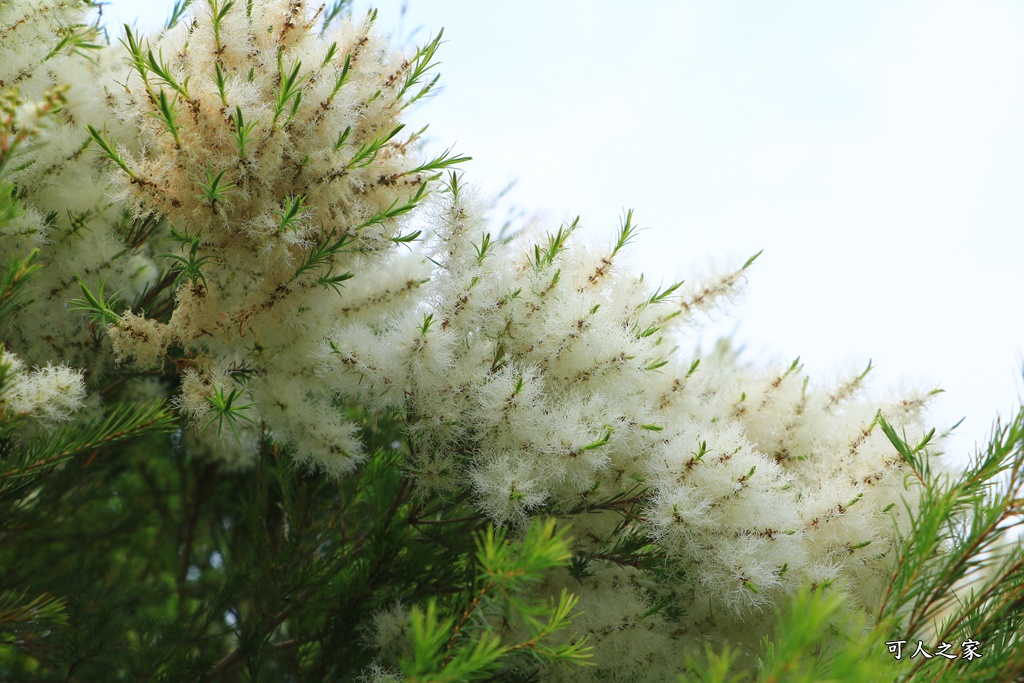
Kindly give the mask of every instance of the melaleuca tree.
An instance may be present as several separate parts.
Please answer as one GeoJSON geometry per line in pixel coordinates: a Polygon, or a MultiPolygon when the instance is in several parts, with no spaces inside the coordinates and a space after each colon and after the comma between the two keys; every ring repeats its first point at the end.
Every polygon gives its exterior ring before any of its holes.
{"type": "Polygon", "coordinates": [[[80,2],[0,3],[0,87],[5,89],[0,237],[7,258],[0,293],[3,547],[0,619],[10,624],[0,672],[13,680],[673,680],[682,675],[717,681],[747,672],[768,680],[893,680],[902,675],[1007,680],[1021,671],[1014,626],[1020,621],[1020,550],[1004,540],[1020,509],[1021,439],[1016,420],[968,473],[954,477],[929,455],[940,442],[922,418],[929,390],[876,400],[864,388],[866,370],[829,383],[807,378],[799,361],[764,367],[745,363],[725,344],[707,355],[679,349],[685,330],[739,289],[754,258],[737,268],[656,289],[620,263],[637,229],[629,211],[605,248],[581,244],[578,220],[541,233],[502,234],[457,169],[466,158],[450,151],[424,159],[401,114],[434,91],[440,33],[406,54],[392,49],[374,30],[375,13],[352,19],[344,3],[312,7],[299,0],[178,2],[164,31],[146,37],[128,27],[109,45],[80,2]],[[1002,647],[980,666],[898,665],[884,649],[886,640],[973,635],[1002,647]],[[949,595],[972,594],[957,608],[949,595]],[[1009,488],[992,486],[1008,470],[1009,488]]]}

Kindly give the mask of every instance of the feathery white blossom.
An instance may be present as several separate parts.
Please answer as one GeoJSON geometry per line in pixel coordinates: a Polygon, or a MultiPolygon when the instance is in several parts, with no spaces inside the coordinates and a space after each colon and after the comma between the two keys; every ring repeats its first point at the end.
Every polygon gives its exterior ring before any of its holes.
{"type": "Polygon", "coordinates": [[[30,370],[26,369],[23,362],[14,354],[7,351],[0,344],[0,371],[6,379],[4,389],[0,396],[0,413],[12,413],[19,416],[33,417],[47,423],[53,423],[70,419],[73,413],[83,406],[86,395],[82,371],[70,368],[62,364],[57,366],[48,365],[30,370]]]}
{"type": "MultiPolygon", "coordinates": [[[[480,206],[453,177],[443,210],[433,216],[435,236],[427,252],[437,270],[423,289],[423,306],[376,324],[353,322],[336,328],[321,345],[319,374],[344,395],[407,412],[414,446],[410,467],[422,490],[445,495],[469,481],[477,506],[497,523],[522,525],[534,514],[557,514],[572,523],[593,578],[581,578],[579,608],[597,647],[630,654],[608,659],[601,674],[628,681],[655,654],[646,648],[689,631],[729,641],[742,623],[762,633],[774,603],[804,583],[835,583],[868,606],[878,599],[886,574],[886,558],[898,532],[892,521],[906,518],[901,499],[914,500],[898,456],[874,424],[878,409],[910,434],[924,434],[920,411],[926,394],[893,404],[873,403],[861,396],[862,375],[821,389],[807,380],[799,363],[761,368],[745,365],[725,346],[704,357],[687,357],[674,346],[695,316],[735,290],[751,262],[703,283],[654,291],[640,278],[620,268],[615,257],[630,235],[629,215],[616,244],[603,252],[576,245],[574,222],[545,235],[523,234],[507,243],[492,242],[480,206]],[[607,561],[608,549],[638,533],[652,541],[675,578],[669,581],[682,616],[675,622],[628,617],[648,610],[650,597],[624,597],[630,582],[612,577],[633,568],[607,561]],[[591,533],[594,517],[627,510],[622,501],[639,503],[643,516],[591,533]],[[601,627],[604,612],[620,607],[626,611],[601,627]]],[[[673,660],[664,671],[676,671],[680,661],[673,660]]]]}

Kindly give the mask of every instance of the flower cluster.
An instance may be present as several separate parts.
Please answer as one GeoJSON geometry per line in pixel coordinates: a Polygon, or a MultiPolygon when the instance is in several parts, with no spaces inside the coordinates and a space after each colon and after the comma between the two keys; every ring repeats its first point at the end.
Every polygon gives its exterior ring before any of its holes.
{"type": "Polygon", "coordinates": [[[50,424],[61,421],[69,420],[74,412],[83,406],[86,394],[82,372],[63,365],[56,366],[50,365],[32,370],[27,370],[20,358],[0,347],[0,414],[15,417],[31,417],[50,424]]]}
{"type": "MultiPolygon", "coordinates": [[[[223,460],[243,465],[266,439],[289,448],[296,458],[337,478],[354,470],[367,453],[347,406],[400,415],[408,442],[407,471],[420,498],[467,499],[496,524],[523,530],[537,514],[554,515],[575,536],[572,564],[531,589],[540,597],[579,593],[575,629],[593,639],[600,667],[545,674],[667,680],[679,672],[678,643],[694,638],[757,643],[776,604],[806,584],[839,586],[865,607],[881,596],[889,554],[915,502],[914,479],[877,424],[876,414],[921,442],[927,391],[880,402],[863,395],[864,371],[825,385],[810,381],[799,362],[763,367],[743,363],[725,344],[708,354],[680,350],[696,318],[738,291],[751,264],[658,289],[620,263],[637,230],[630,212],[607,248],[588,247],[578,239],[578,220],[545,234],[498,235],[488,228],[486,208],[449,168],[465,158],[448,153],[423,161],[400,120],[403,109],[431,92],[438,36],[410,55],[393,52],[373,31],[374,13],[353,23],[298,0],[206,1],[150,39],[127,29],[120,48],[94,46],[96,27],[79,22],[80,3],[54,0],[0,5],[0,87],[17,87],[26,101],[44,101],[53,84],[71,84],[43,128],[17,103],[6,108],[5,140],[31,127],[44,146],[29,151],[16,174],[25,211],[0,223],[0,242],[10,254],[42,253],[38,300],[2,320],[9,346],[40,369],[30,373],[8,352],[0,360],[13,379],[0,408],[52,420],[65,418],[83,399],[82,373],[46,363],[59,357],[100,375],[120,363],[140,373],[173,375],[177,413],[202,430],[203,449],[223,460]],[[55,32],[64,37],[57,51],[43,38],[55,32]]],[[[393,650],[404,611],[396,606],[377,639],[393,650]]]]}
{"type": "Polygon", "coordinates": [[[86,149],[90,138],[85,124],[109,121],[110,129],[121,132],[114,113],[123,92],[110,77],[118,59],[113,51],[102,48],[102,34],[98,26],[85,22],[90,5],[76,0],[33,0],[28,2],[0,3],[0,85],[10,102],[41,103],[5,108],[5,152],[17,141],[21,147],[6,161],[2,182],[17,182],[21,210],[0,222],[0,252],[8,258],[23,258],[39,247],[41,268],[31,283],[40,293],[31,303],[3,319],[1,331],[8,345],[32,363],[43,364],[59,358],[98,374],[112,365],[109,349],[88,331],[81,316],[67,314],[66,307],[80,290],[76,275],[92,281],[101,280],[127,298],[139,297],[152,283],[158,272],[144,241],[146,226],[139,226],[122,206],[111,199],[109,174],[102,160],[86,149]]]}
{"type": "Polygon", "coordinates": [[[446,155],[425,164],[412,162],[408,151],[416,136],[402,136],[401,110],[429,92],[436,38],[410,58],[392,52],[372,32],[373,12],[359,22],[337,23],[295,1],[240,4],[213,2],[151,42],[128,32],[124,42],[128,59],[126,120],[141,143],[135,154],[94,128],[93,137],[116,165],[121,197],[138,220],[157,215],[172,225],[170,262],[178,285],[169,320],[131,309],[118,315],[108,327],[116,358],[144,367],[160,365],[174,348],[186,366],[178,403],[183,413],[198,424],[229,424],[238,436],[263,421],[279,443],[292,445],[300,457],[335,475],[349,471],[363,457],[355,426],[342,419],[314,377],[311,356],[317,341],[335,320],[359,316],[366,307],[400,305],[426,276],[422,260],[395,256],[393,246],[411,238],[401,233],[404,217],[426,196],[432,172],[460,159],[446,155]]]}
{"type": "Polygon", "coordinates": [[[545,236],[522,235],[505,243],[491,237],[480,207],[452,174],[426,255],[437,265],[419,307],[391,316],[385,325],[358,321],[340,326],[322,343],[320,373],[340,394],[406,412],[412,444],[411,470],[423,495],[454,496],[469,482],[475,504],[498,523],[521,525],[534,514],[555,514],[572,525],[577,539],[577,566],[546,587],[553,594],[573,585],[583,594],[577,626],[600,642],[610,670],[661,663],[671,672],[678,663],[661,639],[698,634],[732,640],[763,633],[770,605],[805,583],[842,585],[864,606],[878,601],[886,574],[886,558],[906,513],[902,499],[914,500],[900,458],[875,424],[878,410],[919,440],[925,431],[920,418],[928,393],[875,403],[861,397],[865,371],[828,386],[813,386],[798,363],[762,368],[745,365],[724,345],[706,356],[688,356],[675,347],[695,315],[736,290],[750,262],[695,286],[674,285],[657,290],[618,264],[618,255],[636,231],[628,214],[614,242],[604,252],[576,243],[576,221],[545,236]],[[671,620],[650,613],[660,602],[683,610],[671,620]],[[623,660],[618,642],[638,655],[623,660]]]}

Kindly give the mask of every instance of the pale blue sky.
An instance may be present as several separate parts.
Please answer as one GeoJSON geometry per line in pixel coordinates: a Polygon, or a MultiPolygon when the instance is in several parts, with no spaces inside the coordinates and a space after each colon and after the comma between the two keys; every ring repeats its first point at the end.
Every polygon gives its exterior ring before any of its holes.
{"type": "MultiPolygon", "coordinates": [[[[597,236],[609,236],[624,208],[632,207],[644,227],[631,258],[654,280],[687,277],[710,260],[738,263],[761,248],[766,251],[751,272],[747,296],[705,334],[734,332],[753,358],[802,356],[807,372],[816,377],[875,360],[875,386],[881,391],[907,381],[946,388],[932,414],[939,426],[967,417],[949,450],[964,453],[984,437],[995,413],[1008,414],[1019,392],[1024,323],[1020,304],[1024,211],[1024,10],[1012,1],[804,2],[540,1],[411,0],[407,17],[399,20],[399,1],[379,5],[381,27],[418,42],[444,26],[446,42],[439,53],[444,91],[413,114],[416,123],[430,123],[434,144],[474,156],[466,176],[491,193],[518,179],[510,200],[554,224],[578,213],[597,236]]],[[[157,4],[115,0],[104,10],[112,27],[139,16],[142,29],[160,26],[168,11],[157,4]]]]}

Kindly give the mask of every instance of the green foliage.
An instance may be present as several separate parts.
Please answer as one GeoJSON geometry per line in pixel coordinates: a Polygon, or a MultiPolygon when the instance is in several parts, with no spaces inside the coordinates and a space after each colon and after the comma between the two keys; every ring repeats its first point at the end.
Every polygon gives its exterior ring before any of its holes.
{"type": "Polygon", "coordinates": [[[410,612],[411,654],[401,660],[400,668],[408,681],[436,683],[490,679],[503,666],[516,668],[516,661],[526,659],[526,663],[550,665],[559,662],[585,662],[588,649],[583,638],[559,646],[548,642],[552,635],[568,627],[576,598],[564,591],[549,603],[530,601],[522,595],[523,589],[540,581],[546,571],[567,564],[570,553],[565,531],[555,532],[555,520],[534,521],[519,544],[509,542],[506,531],[491,526],[476,535],[476,570],[473,583],[475,588],[444,610],[432,599],[424,611],[415,606],[410,612]],[[505,631],[512,620],[523,626],[519,638],[502,638],[498,624],[505,624],[505,631]]]}
{"type": "Polygon", "coordinates": [[[358,226],[357,231],[374,225],[381,224],[401,216],[408,214],[420,205],[427,195],[428,183],[425,182],[418,185],[417,189],[408,199],[404,204],[397,199],[390,205],[377,211],[358,226]]]}
{"type": "MultiPolygon", "coordinates": [[[[171,227],[170,233],[171,239],[188,248],[188,254],[165,254],[159,255],[175,262],[174,270],[178,271],[175,282],[179,282],[183,277],[194,284],[202,283],[204,288],[208,286],[202,269],[205,265],[214,260],[212,256],[199,257],[198,252],[201,245],[201,235],[187,235],[171,227]]],[[[210,183],[215,185],[220,179],[220,175],[210,183]]]]}
{"type": "Polygon", "coordinates": [[[25,629],[45,629],[63,626],[66,622],[66,612],[63,600],[49,596],[39,596],[30,599],[22,593],[13,591],[0,594],[0,623],[4,628],[0,636],[5,638],[1,643],[8,646],[18,644],[17,638],[26,636],[25,629]]]}
{"type": "Polygon", "coordinates": [[[780,611],[775,631],[764,643],[762,652],[755,667],[744,667],[738,652],[727,646],[719,653],[709,646],[699,655],[691,654],[686,658],[690,672],[679,679],[685,683],[738,683],[745,681],[800,683],[863,683],[869,681],[897,680],[900,664],[887,654],[882,643],[875,640],[879,632],[867,626],[867,615],[863,611],[849,609],[842,594],[820,588],[805,587],[796,594],[786,608],[780,611]]]}
{"type": "Polygon", "coordinates": [[[362,168],[371,164],[376,158],[378,153],[404,128],[404,124],[399,124],[389,131],[381,131],[371,140],[361,145],[345,168],[362,168]]]}
{"type": "Polygon", "coordinates": [[[99,24],[73,23],[63,27],[58,31],[59,40],[46,57],[48,60],[62,53],[72,53],[91,59],[90,53],[101,49],[106,45],[99,24]]]}
{"type": "Polygon", "coordinates": [[[105,132],[100,132],[91,125],[87,126],[92,140],[95,141],[100,148],[103,155],[113,162],[134,180],[138,182],[138,177],[133,170],[129,167],[116,148],[116,144],[107,140],[105,132]]]}
{"type": "Polygon", "coordinates": [[[235,184],[223,178],[228,169],[223,169],[214,175],[211,169],[205,169],[206,182],[201,185],[202,193],[200,195],[203,201],[213,207],[219,202],[224,202],[224,197],[226,192],[234,187],[235,184]]]}
{"type": "Polygon", "coordinates": [[[163,29],[167,30],[177,25],[185,15],[186,12],[191,4],[192,0],[176,0],[166,21],[163,29]]]}
{"type": "Polygon", "coordinates": [[[403,108],[407,107],[430,94],[439,80],[439,74],[428,81],[425,80],[427,73],[433,69],[437,64],[434,60],[436,50],[440,46],[443,33],[443,29],[433,38],[429,40],[426,44],[419,48],[411,61],[411,67],[405,75],[404,81],[395,99],[400,101],[407,93],[415,88],[420,88],[404,102],[403,108]]]}
{"type": "MultiPolygon", "coordinates": [[[[329,104],[345,84],[348,78],[351,66],[351,55],[346,55],[343,67],[336,76],[334,86],[331,95],[328,99],[329,104]]],[[[334,148],[335,152],[339,149],[343,140],[341,140],[334,148]]],[[[347,138],[347,132],[343,134],[347,138]]],[[[347,127],[346,131],[351,130],[347,127]]]]}
{"type": "Polygon", "coordinates": [[[899,664],[884,648],[884,637],[881,642],[876,639],[884,634],[884,629],[877,627],[873,630],[867,627],[867,615],[861,610],[846,611],[843,594],[805,588],[796,595],[780,620],[771,640],[766,641],[764,654],[759,663],[761,681],[791,681],[795,683],[812,683],[827,680],[837,683],[857,683],[874,680],[895,680],[899,672],[899,664]]]}
{"type": "Polygon", "coordinates": [[[93,323],[103,326],[117,323],[120,315],[112,309],[118,302],[118,293],[108,296],[104,294],[105,280],[99,280],[94,294],[80,277],[77,277],[83,296],[71,301],[70,310],[79,311],[86,315],[93,323]]]}
{"type": "Polygon", "coordinates": [[[351,11],[352,0],[334,0],[326,11],[323,16],[323,30],[326,31],[329,26],[345,11],[351,11]]]}
{"type": "MultiPolygon", "coordinates": [[[[2,320],[25,302],[28,294],[27,285],[32,274],[42,266],[37,262],[39,249],[33,249],[28,255],[23,258],[13,255],[0,276],[0,320],[2,320]]],[[[0,203],[7,201],[13,202],[9,194],[4,198],[4,188],[0,186],[0,203]]],[[[0,211],[4,210],[0,206],[0,211]]]]}
{"type": "MultiPolygon", "coordinates": [[[[332,265],[334,256],[343,252],[346,246],[355,239],[355,235],[345,233],[338,237],[330,235],[325,235],[318,240],[309,251],[304,262],[297,268],[292,278],[293,280],[298,278],[308,271],[319,269],[328,268],[332,265]]],[[[345,279],[353,276],[350,272],[345,279]]]]}
{"type": "Polygon", "coordinates": [[[203,427],[204,430],[216,422],[218,438],[222,435],[223,424],[227,423],[237,441],[241,441],[238,429],[241,423],[255,424],[254,420],[244,412],[253,407],[254,403],[237,405],[236,401],[242,396],[242,390],[234,386],[227,392],[215,386],[213,395],[206,398],[212,410],[213,415],[203,427]]]}
{"type": "MultiPolygon", "coordinates": [[[[64,582],[54,568],[61,566],[72,572],[79,564],[67,564],[69,558],[60,556],[65,549],[53,547],[52,552],[37,552],[36,543],[57,531],[65,518],[83,514],[79,521],[87,525],[97,519],[76,508],[78,501],[73,489],[97,489],[97,481],[91,477],[93,470],[104,469],[103,462],[117,462],[116,449],[144,437],[169,433],[175,418],[159,403],[115,406],[94,419],[71,423],[56,430],[39,430],[32,419],[18,415],[5,408],[4,400],[13,380],[7,365],[0,365],[0,543],[0,680],[35,680],[41,666],[40,653],[59,647],[75,623],[74,581],[64,582]],[[50,564],[35,564],[43,559],[50,564]]],[[[83,553],[91,547],[87,536],[73,539],[83,553]]]]}
{"type": "Polygon", "coordinates": [[[103,416],[36,435],[23,441],[10,444],[3,469],[0,473],[0,496],[25,487],[43,470],[53,468],[76,456],[86,453],[94,454],[100,450],[149,433],[169,431],[174,421],[172,414],[159,401],[141,405],[120,405],[108,410],[103,416]]]}
{"type": "Polygon", "coordinates": [[[928,441],[911,445],[879,415],[879,425],[907,463],[925,492],[920,510],[912,516],[905,543],[900,545],[893,574],[878,618],[892,621],[897,632],[906,634],[909,641],[927,637],[928,641],[957,643],[970,639],[983,643],[984,657],[965,664],[961,660],[916,661],[912,674],[946,680],[1015,680],[1024,675],[1024,652],[1018,635],[1024,631],[1024,551],[1018,534],[1024,522],[1024,409],[1005,423],[997,421],[988,444],[976,454],[965,472],[950,474],[937,473],[921,455],[928,441]]]}
{"type": "Polygon", "coordinates": [[[579,226],[580,217],[578,216],[569,224],[563,224],[555,233],[549,234],[546,246],[538,245],[534,245],[534,251],[533,264],[536,269],[541,270],[551,265],[554,261],[556,257],[565,247],[567,241],[573,232],[577,230],[579,226]]]}
{"type": "MultiPolygon", "coordinates": [[[[81,680],[213,681],[276,680],[295,675],[305,680],[355,680],[376,656],[364,632],[373,613],[399,602],[410,606],[410,656],[401,660],[408,680],[476,680],[557,660],[578,661],[586,654],[582,642],[553,643],[549,637],[570,625],[574,598],[566,593],[550,603],[526,598],[522,591],[568,560],[568,538],[549,521],[535,524],[522,539],[511,540],[506,530],[486,526],[482,518],[463,502],[416,501],[400,467],[406,449],[393,447],[401,426],[394,417],[363,415],[364,439],[374,454],[355,476],[339,481],[297,470],[286,452],[265,441],[255,470],[228,472],[193,454],[185,430],[166,433],[167,421],[150,424],[148,438],[88,459],[70,458],[29,489],[20,489],[4,516],[1,585],[16,586],[39,599],[7,597],[0,605],[0,616],[33,614],[33,633],[52,632],[45,638],[7,629],[16,644],[0,651],[0,678],[64,681],[69,673],[81,680]],[[10,541],[30,533],[38,542],[34,551],[25,555],[10,541]],[[501,630],[502,618],[519,624],[518,638],[501,630]],[[62,612],[55,596],[68,596],[62,612]]],[[[77,448],[93,448],[79,438],[77,448]]]]}
{"type": "Polygon", "coordinates": [[[289,196],[285,198],[284,206],[279,210],[275,211],[275,215],[278,221],[278,231],[290,230],[297,235],[299,231],[299,224],[303,217],[302,211],[305,200],[305,196],[289,196]]]}
{"type": "Polygon", "coordinates": [[[181,145],[179,134],[179,127],[176,122],[177,116],[177,110],[174,99],[168,99],[166,91],[161,87],[157,101],[157,111],[152,115],[160,120],[166,129],[172,136],[175,142],[176,147],[180,149],[181,145]]]}
{"type": "Polygon", "coordinates": [[[224,19],[233,7],[235,3],[231,0],[221,5],[218,0],[208,0],[210,11],[210,15],[216,44],[220,49],[223,45],[221,38],[221,27],[224,19]]]}
{"type": "Polygon", "coordinates": [[[450,148],[425,163],[410,170],[405,172],[405,175],[414,175],[419,173],[440,171],[461,163],[472,160],[473,157],[456,155],[452,157],[450,148]]]}
{"type": "Polygon", "coordinates": [[[301,103],[302,95],[301,84],[303,79],[298,76],[302,66],[301,62],[296,61],[290,71],[285,71],[281,62],[281,57],[279,53],[278,67],[280,86],[275,98],[272,129],[276,127],[279,117],[291,102],[291,108],[285,124],[293,117],[301,103]]]}
{"type": "Polygon", "coordinates": [[[246,149],[249,142],[253,130],[256,125],[257,121],[252,121],[245,124],[243,113],[240,107],[236,105],[234,116],[231,116],[235,131],[233,136],[238,150],[239,157],[243,159],[246,157],[246,149]]]}

